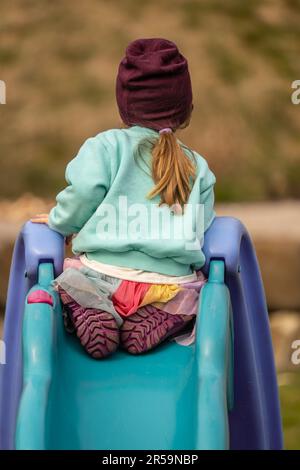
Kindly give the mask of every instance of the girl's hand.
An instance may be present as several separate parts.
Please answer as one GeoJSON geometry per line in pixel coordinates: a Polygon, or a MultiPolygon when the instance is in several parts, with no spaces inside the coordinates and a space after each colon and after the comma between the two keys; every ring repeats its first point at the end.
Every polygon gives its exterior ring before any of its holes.
{"type": "MultiPolygon", "coordinates": [[[[48,218],[49,218],[48,214],[38,214],[29,220],[33,223],[48,224],[48,218]]],[[[65,242],[67,246],[71,244],[73,236],[73,234],[69,235],[70,236],[65,237],[65,242]]]]}
{"type": "Polygon", "coordinates": [[[48,224],[48,218],[49,218],[48,214],[38,214],[29,220],[32,221],[30,222],[44,224],[48,224]]]}

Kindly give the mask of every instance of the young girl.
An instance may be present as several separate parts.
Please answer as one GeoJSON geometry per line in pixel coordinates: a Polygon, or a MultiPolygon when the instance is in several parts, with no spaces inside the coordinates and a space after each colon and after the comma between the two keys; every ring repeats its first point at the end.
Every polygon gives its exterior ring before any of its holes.
{"type": "Polygon", "coordinates": [[[119,66],[116,84],[116,95],[120,115],[125,125],[122,129],[107,130],[86,141],[75,158],[68,165],[66,171],[67,188],[57,195],[57,204],[48,215],[36,216],[32,222],[47,223],[50,228],[68,237],[74,234],[72,245],[75,258],[65,260],[64,272],[54,281],[64,307],[65,325],[69,331],[75,331],[83,347],[93,358],[102,358],[114,352],[120,344],[131,354],[140,354],[155,347],[168,337],[176,335],[191,326],[197,312],[199,292],[205,280],[200,270],[206,260],[202,251],[203,235],[214,218],[214,188],[215,178],[202,157],[182,144],[176,137],[176,130],[188,126],[193,108],[191,83],[187,62],[173,42],[162,39],[140,39],[130,43],[119,66]]]}

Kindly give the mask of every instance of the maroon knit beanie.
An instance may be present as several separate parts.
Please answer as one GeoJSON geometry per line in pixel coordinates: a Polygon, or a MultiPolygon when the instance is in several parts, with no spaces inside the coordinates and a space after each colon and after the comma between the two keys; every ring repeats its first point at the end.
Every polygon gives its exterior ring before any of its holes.
{"type": "Polygon", "coordinates": [[[158,130],[167,127],[175,129],[185,122],[189,116],[192,108],[192,90],[187,61],[180,53],[176,45],[168,40],[157,38],[139,39],[132,42],[127,46],[125,58],[120,62],[116,83],[116,97],[120,115],[126,125],[139,125],[158,130]]]}

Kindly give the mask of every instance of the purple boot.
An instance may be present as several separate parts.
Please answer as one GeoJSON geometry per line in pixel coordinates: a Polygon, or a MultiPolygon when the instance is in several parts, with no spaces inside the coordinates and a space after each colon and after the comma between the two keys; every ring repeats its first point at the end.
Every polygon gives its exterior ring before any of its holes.
{"type": "Polygon", "coordinates": [[[152,349],[171,336],[184,329],[187,325],[195,316],[181,315],[173,315],[149,305],[141,308],[134,314],[127,318],[124,322],[121,328],[121,341],[124,348],[131,354],[140,354],[152,349]]]}
{"type": "Polygon", "coordinates": [[[64,321],[67,331],[72,332],[72,326],[86,352],[94,358],[99,359],[103,358],[115,352],[119,345],[119,330],[115,318],[109,313],[102,310],[82,307],[76,302],[63,290],[59,287],[59,293],[66,315],[64,321]]]}

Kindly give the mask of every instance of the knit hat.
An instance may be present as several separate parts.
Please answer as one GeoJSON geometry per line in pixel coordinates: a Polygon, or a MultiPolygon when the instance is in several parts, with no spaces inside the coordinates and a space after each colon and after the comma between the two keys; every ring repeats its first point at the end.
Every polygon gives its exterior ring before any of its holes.
{"type": "Polygon", "coordinates": [[[125,56],[120,63],[116,83],[116,95],[120,116],[127,126],[139,125],[158,130],[167,127],[175,129],[185,122],[189,116],[192,108],[192,89],[187,60],[179,51],[176,45],[171,41],[159,38],[151,38],[149,39],[139,39],[132,42],[127,47],[125,56]]]}

